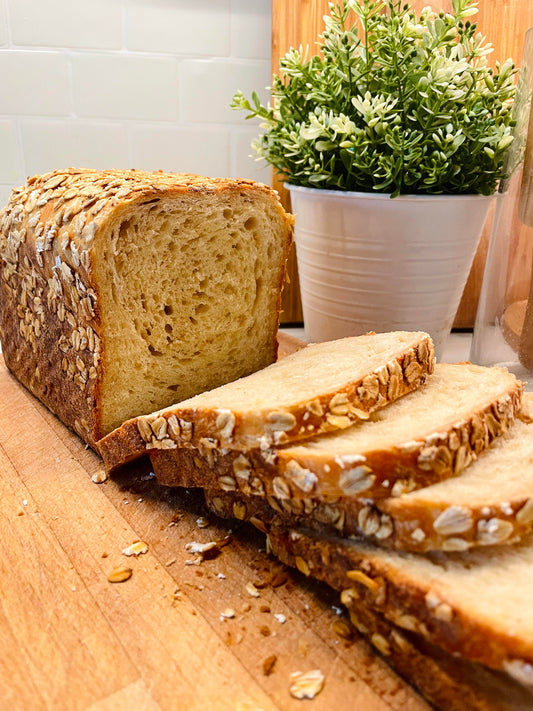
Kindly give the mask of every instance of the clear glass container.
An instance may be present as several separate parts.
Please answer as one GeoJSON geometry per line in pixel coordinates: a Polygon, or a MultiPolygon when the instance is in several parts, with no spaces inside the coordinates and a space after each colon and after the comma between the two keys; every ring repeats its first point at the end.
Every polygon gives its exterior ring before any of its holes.
{"type": "Polygon", "coordinates": [[[533,389],[533,127],[533,113],[531,109],[531,96],[533,88],[533,28],[526,33],[520,77],[515,102],[515,139],[509,156],[508,167],[510,178],[502,182],[496,202],[486,263],[473,337],[470,359],[474,363],[505,366],[522,379],[529,382],[528,389],[533,389]]]}

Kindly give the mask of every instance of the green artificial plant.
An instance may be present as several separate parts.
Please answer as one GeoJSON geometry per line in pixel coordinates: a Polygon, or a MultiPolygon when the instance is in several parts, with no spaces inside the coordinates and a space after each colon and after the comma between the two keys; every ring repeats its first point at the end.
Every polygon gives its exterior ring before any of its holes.
{"type": "Polygon", "coordinates": [[[251,102],[240,92],[235,93],[231,108],[248,110],[247,118],[260,117],[264,131],[253,144],[257,154],[271,164],[291,184],[325,189],[386,192],[394,196],[404,193],[492,194],[503,176],[504,157],[512,139],[512,109],[516,70],[511,59],[491,70],[486,59],[492,49],[468,18],[478,11],[473,0],[454,0],[452,13],[425,8],[419,15],[398,0],[341,0],[340,4],[330,3],[317,55],[309,57],[300,50],[292,48],[280,62],[280,74],[274,77],[271,89],[272,103],[264,107],[254,91],[251,102]]]}

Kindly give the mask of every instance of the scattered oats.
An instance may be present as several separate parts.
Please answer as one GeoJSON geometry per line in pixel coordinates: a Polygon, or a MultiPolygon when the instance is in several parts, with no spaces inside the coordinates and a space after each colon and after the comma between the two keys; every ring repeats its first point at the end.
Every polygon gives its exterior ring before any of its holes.
{"type": "Polygon", "coordinates": [[[205,528],[209,526],[209,522],[207,518],[202,516],[196,520],[196,524],[198,528],[205,528]]]}
{"type": "Polygon", "coordinates": [[[276,613],[278,614],[274,614],[275,619],[281,624],[284,624],[286,621],[286,616],[280,613],[276,613]]]}
{"type": "Polygon", "coordinates": [[[245,587],[246,591],[251,597],[258,598],[260,595],[260,593],[252,582],[248,582],[245,587]]]}
{"type": "Polygon", "coordinates": [[[28,500],[26,499],[22,501],[22,505],[25,506],[29,505],[28,504],[28,500]]]}
{"type": "Polygon", "coordinates": [[[142,541],[137,541],[122,550],[122,554],[128,556],[134,556],[132,555],[138,556],[147,552],[148,548],[147,544],[142,541]]]}
{"type": "Polygon", "coordinates": [[[217,576],[218,579],[226,579],[226,576],[222,573],[218,573],[217,576]]]}
{"type": "Polygon", "coordinates": [[[143,498],[139,498],[138,501],[140,503],[144,502],[143,501],[143,498]]]}
{"type": "Polygon", "coordinates": [[[212,541],[206,543],[192,542],[186,543],[185,548],[188,552],[197,553],[203,555],[208,552],[219,547],[216,541],[212,541]]]}
{"type": "Polygon", "coordinates": [[[227,608],[227,609],[220,613],[220,620],[222,621],[225,619],[231,619],[235,617],[235,611],[231,608],[227,608]]]}
{"type": "Polygon", "coordinates": [[[201,564],[202,560],[202,558],[198,557],[199,558],[192,559],[188,559],[184,562],[186,566],[190,566],[194,565],[198,566],[201,564]]]}
{"type": "Polygon", "coordinates": [[[320,693],[324,685],[324,676],[320,670],[316,669],[308,672],[295,672],[291,673],[291,685],[289,690],[292,697],[299,699],[313,699],[320,693]]]}
{"type": "Polygon", "coordinates": [[[107,580],[111,583],[117,583],[124,582],[130,579],[133,573],[132,568],[126,567],[121,566],[116,568],[108,574],[107,580]]]}
{"type": "Polygon", "coordinates": [[[90,477],[92,481],[97,484],[102,483],[107,480],[107,476],[106,471],[102,469],[97,471],[90,477]]]}

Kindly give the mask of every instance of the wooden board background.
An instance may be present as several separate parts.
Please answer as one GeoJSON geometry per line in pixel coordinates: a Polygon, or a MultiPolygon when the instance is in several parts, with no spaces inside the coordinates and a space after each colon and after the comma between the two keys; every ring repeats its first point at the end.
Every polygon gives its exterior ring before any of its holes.
{"type": "MultiPolygon", "coordinates": [[[[479,13],[474,18],[480,31],[490,39],[495,49],[489,61],[502,60],[512,57],[518,65],[521,59],[524,34],[533,24],[533,0],[479,0],[479,13]]],[[[323,29],[323,16],[328,10],[328,0],[272,0],[273,33],[272,38],[272,71],[277,73],[279,69],[279,58],[292,46],[308,45],[312,49],[316,44],[316,39],[323,29]]],[[[489,232],[487,227],[482,237],[454,324],[456,328],[471,328],[474,323],[487,249],[489,232]]],[[[290,284],[285,288],[282,319],[284,323],[302,322],[302,317],[296,261],[293,253],[289,263],[290,284]]],[[[410,3],[417,12],[428,4],[447,10],[451,9],[452,0],[442,0],[438,3],[421,0],[414,0],[410,3]]],[[[290,209],[290,198],[275,175],[272,181],[281,194],[286,206],[290,209]]]]}

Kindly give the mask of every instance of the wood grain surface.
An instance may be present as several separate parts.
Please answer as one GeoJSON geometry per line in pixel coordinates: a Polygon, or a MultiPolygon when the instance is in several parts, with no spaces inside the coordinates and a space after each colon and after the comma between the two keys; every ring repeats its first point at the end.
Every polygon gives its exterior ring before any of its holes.
{"type": "MultiPolygon", "coordinates": [[[[100,458],[51,414],[8,373],[2,361],[0,368],[0,631],[0,708],[12,711],[165,711],[173,709],[193,711],[295,711],[303,708],[318,711],[429,711],[426,703],[376,655],[362,638],[343,639],[334,632],[339,597],[330,590],[282,567],[265,552],[265,537],[246,525],[221,522],[206,513],[201,495],[195,491],[160,487],[143,461],[102,484],[93,483],[91,476],[103,468],[100,458]],[[323,691],[313,700],[298,701],[289,694],[291,672],[318,669],[326,676],[323,691]],[[186,550],[186,543],[219,541],[219,555],[200,564],[196,555],[186,550]],[[128,581],[115,584],[108,582],[108,574],[118,566],[128,566],[134,572],[128,581]],[[139,539],[146,543],[149,551],[137,557],[125,557],[123,549],[139,539]],[[250,581],[258,586],[259,597],[251,597],[245,588],[250,581]],[[220,614],[233,609],[234,618],[223,619],[220,614]]],[[[286,352],[299,344],[285,339],[282,351],[286,352]]]]}
{"type": "MultiPolygon", "coordinates": [[[[503,61],[509,57],[520,63],[525,32],[533,25],[533,0],[479,0],[479,12],[475,19],[480,31],[489,38],[494,47],[494,53],[489,57],[489,61],[503,61]]],[[[323,30],[323,15],[328,12],[328,0],[272,0],[272,71],[278,74],[280,57],[292,46],[308,45],[311,51],[315,48],[318,36],[323,30]]],[[[490,221],[483,233],[454,324],[456,328],[470,328],[474,325],[487,250],[490,227],[490,221]]],[[[290,284],[284,289],[283,304],[283,322],[288,323],[302,322],[302,317],[296,259],[293,255],[289,264],[289,274],[290,284]]],[[[429,4],[434,8],[451,9],[452,0],[442,0],[428,3],[428,0],[412,0],[411,5],[417,12],[429,4]]],[[[286,206],[290,210],[290,198],[277,177],[273,176],[273,184],[279,191],[286,206]]]]}

